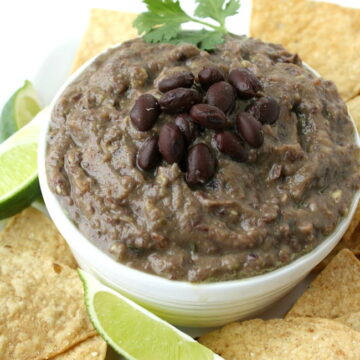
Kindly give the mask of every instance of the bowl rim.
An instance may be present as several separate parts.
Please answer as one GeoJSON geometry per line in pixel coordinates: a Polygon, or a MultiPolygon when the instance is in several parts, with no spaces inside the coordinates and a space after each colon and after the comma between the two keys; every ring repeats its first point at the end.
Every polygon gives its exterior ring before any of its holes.
{"type": "MultiPolygon", "coordinates": [[[[204,290],[227,290],[240,287],[253,286],[258,286],[276,278],[280,278],[289,274],[309,262],[318,263],[330,253],[347,229],[354,215],[360,200],[360,189],[355,193],[348,212],[345,217],[343,216],[332,233],[313,249],[290,262],[280,267],[261,274],[249,277],[231,280],[225,280],[213,282],[206,282],[194,283],[183,280],[173,280],[132,268],[117,261],[86,238],[72,221],[66,214],[55,194],[50,189],[48,185],[47,175],[45,166],[47,147],[47,135],[53,109],[58,99],[69,84],[76,80],[80,74],[100,56],[112,49],[119,47],[123,42],[114,45],[99,53],[87,61],[66,79],[62,86],[59,88],[50,104],[45,111],[39,113],[38,117],[41,117],[41,129],[39,138],[38,155],[39,182],[46,206],[50,216],[61,233],[62,231],[62,226],[66,225],[74,233],[73,240],[70,241],[65,235],[64,238],[69,244],[70,248],[78,250],[85,247],[94,254],[98,258],[100,262],[106,261],[106,266],[110,266],[124,277],[139,277],[161,287],[173,288],[185,290],[193,290],[194,288],[204,290]]],[[[348,112],[354,128],[355,142],[360,149],[360,137],[355,123],[349,111],[348,112]]],[[[304,67],[311,71],[315,76],[320,77],[319,73],[303,62],[304,67]]]]}

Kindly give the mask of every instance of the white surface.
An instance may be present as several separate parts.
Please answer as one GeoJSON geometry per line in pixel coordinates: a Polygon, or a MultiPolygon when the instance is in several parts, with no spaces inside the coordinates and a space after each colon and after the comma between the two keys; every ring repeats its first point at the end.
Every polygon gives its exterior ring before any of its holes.
{"type": "MultiPolygon", "coordinates": [[[[145,8],[140,0],[64,0],[60,1],[38,0],[13,0],[0,2],[0,38],[1,44],[0,77],[1,81],[0,92],[0,108],[12,92],[20,86],[25,78],[33,81],[40,94],[43,105],[48,104],[58,88],[64,80],[69,71],[73,56],[87,23],[89,9],[94,7],[115,9],[133,12],[142,12],[145,8]]],[[[228,20],[228,28],[235,33],[246,33],[249,25],[250,0],[244,0],[240,14],[228,20]]],[[[183,0],[182,3],[185,10],[191,12],[196,3],[192,0],[183,0]]]]}

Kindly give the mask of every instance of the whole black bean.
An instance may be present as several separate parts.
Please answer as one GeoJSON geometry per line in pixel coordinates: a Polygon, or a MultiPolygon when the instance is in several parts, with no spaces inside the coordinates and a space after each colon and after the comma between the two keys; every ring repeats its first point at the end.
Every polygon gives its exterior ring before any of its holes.
{"type": "Polygon", "coordinates": [[[273,124],[278,119],[280,112],[280,107],[277,101],[273,98],[269,96],[265,96],[258,99],[249,105],[246,109],[246,111],[252,114],[259,121],[264,124],[273,124]]]}
{"type": "Polygon", "coordinates": [[[161,97],[159,101],[161,108],[164,112],[171,113],[179,113],[188,111],[193,105],[202,101],[201,94],[197,91],[193,89],[181,88],[177,88],[167,92],[161,97]]]}
{"type": "Polygon", "coordinates": [[[225,131],[223,132],[217,133],[214,137],[216,145],[220,152],[228,155],[239,162],[246,161],[247,157],[247,152],[243,142],[239,136],[229,131],[225,131]]]}
{"type": "Polygon", "coordinates": [[[192,123],[192,119],[189,114],[185,113],[183,113],[178,115],[175,119],[175,123],[180,130],[184,136],[188,144],[191,144],[199,134],[199,132],[197,126],[193,121],[192,123]]]}
{"type": "Polygon", "coordinates": [[[205,104],[195,104],[190,110],[190,115],[193,121],[204,127],[216,130],[223,130],[226,125],[226,117],[223,111],[216,107],[211,105],[205,104]]]}
{"type": "Polygon", "coordinates": [[[198,80],[201,85],[204,89],[208,89],[211,85],[217,82],[225,80],[224,79],[224,77],[221,71],[216,67],[206,67],[198,73],[198,80]]]}
{"type": "Polygon", "coordinates": [[[229,75],[229,81],[236,89],[238,93],[239,97],[246,99],[250,98],[256,95],[258,91],[262,90],[261,84],[257,78],[250,70],[243,68],[239,68],[231,71],[229,75]]]}
{"type": "Polygon", "coordinates": [[[206,96],[206,100],[208,104],[215,106],[222,110],[223,112],[227,112],[227,111],[232,109],[235,102],[236,96],[235,91],[232,85],[224,81],[220,81],[222,82],[217,82],[210,86],[207,92],[206,96]]]}
{"type": "Polygon", "coordinates": [[[149,94],[144,94],[139,96],[136,101],[130,112],[130,116],[132,123],[138,130],[142,131],[146,131],[152,128],[158,117],[160,113],[160,109],[159,104],[157,100],[153,95],[149,94]]]}
{"type": "Polygon", "coordinates": [[[163,79],[158,83],[158,87],[160,91],[164,93],[173,89],[181,87],[186,88],[190,88],[193,84],[194,80],[194,76],[191,72],[187,71],[183,71],[181,72],[175,73],[172,75],[163,79]]]}
{"type": "Polygon", "coordinates": [[[237,116],[236,121],[237,130],[243,139],[252,147],[257,148],[262,145],[264,141],[264,137],[262,129],[262,125],[254,116],[249,113],[244,112],[240,112],[237,116]]]}
{"type": "Polygon", "coordinates": [[[177,163],[181,160],[184,154],[185,148],[185,143],[184,138],[181,132],[175,123],[167,123],[162,126],[160,131],[159,140],[159,150],[164,159],[170,164],[177,163]]]}
{"type": "Polygon", "coordinates": [[[189,151],[187,159],[187,166],[186,181],[190,184],[203,184],[209,181],[214,176],[216,164],[215,159],[207,145],[203,143],[200,143],[193,146],[189,151]]]}
{"type": "Polygon", "coordinates": [[[138,151],[137,158],[137,163],[138,167],[144,170],[150,170],[156,167],[159,163],[161,159],[161,155],[159,151],[158,145],[159,137],[157,134],[146,139],[144,143],[141,146],[138,151]]]}

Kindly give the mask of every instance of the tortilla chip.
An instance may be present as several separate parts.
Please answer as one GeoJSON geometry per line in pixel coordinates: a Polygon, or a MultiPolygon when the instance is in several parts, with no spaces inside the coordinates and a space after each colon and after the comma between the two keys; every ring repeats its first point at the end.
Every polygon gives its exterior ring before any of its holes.
{"type": "Polygon", "coordinates": [[[84,302],[82,284],[76,271],[50,258],[40,256],[29,251],[18,253],[9,248],[0,245],[0,307],[1,311],[0,322],[0,352],[2,360],[42,360],[56,355],[96,334],[88,318],[84,302]]]}
{"type": "MultiPolygon", "coordinates": [[[[360,222],[360,206],[358,206],[358,207],[350,224],[350,225],[343,238],[342,241],[345,245],[354,242],[354,236],[360,222]]],[[[352,248],[348,246],[346,247],[352,250],[352,248]]],[[[357,244],[359,248],[360,244],[357,244]]]]}
{"type": "Polygon", "coordinates": [[[350,327],[359,332],[360,332],[360,312],[356,312],[358,313],[352,313],[339,318],[333,319],[340,322],[350,327]]]}
{"type": "Polygon", "coordinates": [[[137,15],[137,14],[101,9],[91,9],[90,18],[88,28],[81,42],[73,64],[72,71],[74,71],[85,62],[112,45],[128,40],[137,36],[137,32],[135,28],[133,28],[132,24],[137,15]]]}
{"type": "Polygon", "coordinates": [[[201,337],[199,341],[226,359],[237,360],[305,360],[315,359],[319,360],[340,359],[359,359],[360,349],[360,333],[338,322],[326,319],[314,318],[294,318],[289,320],[275,319],[266,321],[258,319],[228,325],[223,328],[201,337]]]}
{"type": "Polygon", "coordinates": [[[276,1],[262,0],[253,0],[253,9],[251,23],[251,36],[260,38],[266,41],[280,43],[291,52],[298,53],[303,60],[315,69],[325,78],[335,82],[342,97],[347,100],[360,93],[360,88],[360,10],[346,8],[333,4],[303,0],[280,0],[276,1]]]}
{"type": "MultiPolygon", "coordinates": [[[[319,272],[323,270],[340,251],[344,249],[349,249],[352,253],[358,257],[360,257],[360,226],[359,224],[355,230],[352,229],[352,225],[351,224],[348,230],[340,242],[336,246],[332,251],[314,270],[315,272],[319,272]]],[[[358,224],[360,219],[356,218],[355,217],[351,223],[358,224]]],[[[357,213],[359,216],[360,212],[360,208],[358,208],[357,213]]]]}
{"type": "Polygon", "coordinates": [[[357,96],[347,102],[348,109],[354,120],[359,132],[360,132],[360,96],[357,96]]]}
{"type": "Polygon", "coordinates": [[[43,213],[35,209],[30,207],[10,219],[5,228],[0,234],[0,246],[6,245],[19,252],[30,250],[50,257],[57,261],[58,261],[73,268],[77,268],[77,264],[66,242],[60,234],[52,221],[43,213]]]}
{"type": "Polygon", "coordinates": [[[350,314],[351,313],[360,312],[360,262],[349,249],[344,249],[338,253],[330,263],[316,278],[310,285],[309,289],[299,298],[285,318],[298,317],[320,317],[332,319],[350,314]]]}
{"type": "Polygon", "coordinates": [[[51,359],[55,360],[104,360],[106,356],[107,347],[106,343],[101,336],[95,336],[88,339],[79,344],[65,352],[51,359]]]}

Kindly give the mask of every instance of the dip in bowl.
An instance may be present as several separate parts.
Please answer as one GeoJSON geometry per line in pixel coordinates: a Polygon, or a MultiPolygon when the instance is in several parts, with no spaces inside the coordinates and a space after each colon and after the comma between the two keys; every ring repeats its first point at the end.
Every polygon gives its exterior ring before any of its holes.
{"type": "Polygon", "coordinates": [[[51,107],[51,118],[41,142],[39,163],[41,185],[50,214],[67,240],[81,266],[93,272],[106,282],[178,325],[203,326],[219,325],[257,311],[277,299],[297,283],[331,250],[345,230],[358,199],[359,178],[357,157],[359,153],[356,130],[333,84],[319,78],[302,64],[298,56],[289,53],[279,46],[244,37],[230,37],[211,54],[192,45],[148,44],[136,39],[115,47],[98,56],[70,79],[56,97],[51,107]]]}

